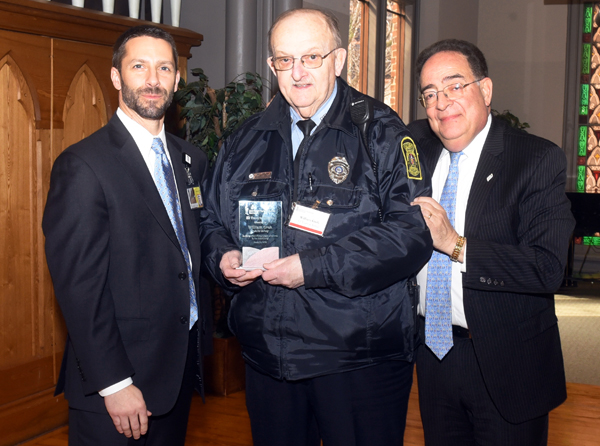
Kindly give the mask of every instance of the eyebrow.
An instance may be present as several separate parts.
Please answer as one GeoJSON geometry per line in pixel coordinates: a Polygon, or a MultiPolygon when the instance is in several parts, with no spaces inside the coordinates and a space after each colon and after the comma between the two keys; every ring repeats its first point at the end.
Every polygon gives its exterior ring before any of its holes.
{"type": "MultiPolygon", "coordinates": [[[[442,80],[442,84],[443,84],[450,80],[459,79],[465,79],[465,77],[461,74],[453,74],[455,75],[450,75],[443,78],[442,80]]],[[[434,84],[429,84],[421,88],[421,92],[423,92],[429,89],[433,89],[437,88],[434,84]]]]}
{"type": "MultiPolygon", "coordinates": [[[[144,63],[149,63],[149,61],[145,59],[139,58],[138,59],[134,59],[130,61],[131,64],[144,63]]],[[[157,64],[159,65],[163,65],[168,64],[174,67],[175,67],[175,65],[172,60],[165,60],[161,61],[158,61],[157,64]]]]}
{"type": "MultiPolygon", "coordinates": [[[[313,47],[313,48],[309,50],[310,51],[304,53],[300,56],[299,57],[306,55],[321,54],[319,53],[323,52],[321,48],[313,47]]],[[[279,56],[272,55],[274,56],[272,56],[274,59],[282,57],[294,57],[290,54],[288,54],[283,53],[283,55],[279,56]]]]}

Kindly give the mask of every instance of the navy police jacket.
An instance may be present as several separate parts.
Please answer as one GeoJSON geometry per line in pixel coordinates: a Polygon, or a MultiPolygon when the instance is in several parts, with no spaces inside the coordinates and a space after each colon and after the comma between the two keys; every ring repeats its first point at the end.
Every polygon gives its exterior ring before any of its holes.
{"type": "Polygon", "coordinates": [[[377,181],[359,130],[352,122],[350,111],[352,97],[362,95],[338,78],[337,95],[324,119],[310,137],[300,159],[297,202],[330,214],[323,237],[286,226],[292,208],[294,175],[289,105],[279,93],[265,111],[249,118],[221,149],[210,181],[205,185],[206,211],[201,227],[202,250],[207,267],[218,282],[235,293],[229,315],[229,326],[242,344],[244,358],[249,365],[277,379],[295,380],[362,368],[387,360],[412,361],[416,335],[416,304],[409,295],[407,282],[428,260],[432,252],[432,239],[418,207],[409,205],[417,196],[430,194],[430,183],[420,168],[417,150],[404,123],[390,108],[374,100],[374,120],[368,132],[369,149],[380,169],[377,181]],[[283,211],[282,258],[299,252],[306,284],[296,289],[270,285],[260,279],[243,288],[237,288],[223,278],[219,266],[223,253],[240,248],[238,204],[240,200],[281,201],[283,211]],[[348,174],[338,185],[332,178],[330,160],[345,157],[348,174]],[[381,206],[382,220],[377,212],[381,206]]]}

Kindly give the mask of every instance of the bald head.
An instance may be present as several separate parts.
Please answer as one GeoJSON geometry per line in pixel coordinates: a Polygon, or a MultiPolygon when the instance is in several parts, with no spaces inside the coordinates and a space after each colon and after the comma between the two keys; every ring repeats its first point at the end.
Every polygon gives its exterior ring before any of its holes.
{"type": "Polygon", "coordinates": [[[310,9],[297,9],[285,13],[274,23],[269,36],[272,55],[267,61],[277,78],[280,91],[291,107],[301,116],[306,119],[311,118],[330,96],[334,90],[337,77],[341,74],[346,56],[346,50],[340,47],[340,37],[336,19],[324,12],[310,9]]]}
{"type": "Polygon", "coordinates": [[[316,9],[304,8],[287,10],[278,17],[271,27],[268,34],[268,45],[271,56],[274,52],[272,40],[272,36],[276,29],[283,21],[292,20],[307,15],[319,18],[328,29],[333,40],[332,44],[334,48],[341,47],[342,41],[337,18],[332,14],[330,12],[316,9]]]}

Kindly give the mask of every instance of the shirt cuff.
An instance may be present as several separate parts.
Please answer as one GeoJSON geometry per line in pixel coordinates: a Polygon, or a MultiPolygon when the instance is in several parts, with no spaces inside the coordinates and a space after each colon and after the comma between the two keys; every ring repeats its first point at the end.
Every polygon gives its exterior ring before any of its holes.
{"type": "Polygon", "coordinates": [[[131,377],[129,377],[125,379],[98,392],[100,396],[105,397],[113,394],[127,387],[132,384],[133,384],[133,381],[131,377]]]}

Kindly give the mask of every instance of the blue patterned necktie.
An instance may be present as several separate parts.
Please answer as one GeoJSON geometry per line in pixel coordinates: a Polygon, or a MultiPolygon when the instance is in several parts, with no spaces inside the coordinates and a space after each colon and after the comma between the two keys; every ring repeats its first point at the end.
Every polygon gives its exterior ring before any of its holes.
{"type": "MultiPolygon", "coordinates": [[[[428,265],[426,299],[426,310],[425,343],[439,359],[443,358],[453,346],[452,324],[451,287],[452,263],[449,256],[434,250],[428,265]]],[[[458,162],[462,152],[452,153],[450,169],[441,195],[440,204],[445,210],[451,225],[454,226],[456,197],[458,178],[458,162]]]]}
{"type": "Polygon", "coordinates": [[[151,148],[155,152],[156,158],[154,172],[156,186],[163,202],[180,245],[187,267],[189,283],[190,303],[190,312],[189,329],[198,319],[198,310],[195,289],[191,267],[189,251],[182,221],[182,216],[181,205],[178,196],[174,178],[172,168],[166,155],[161,138],[154,138],[151,148]]]}

